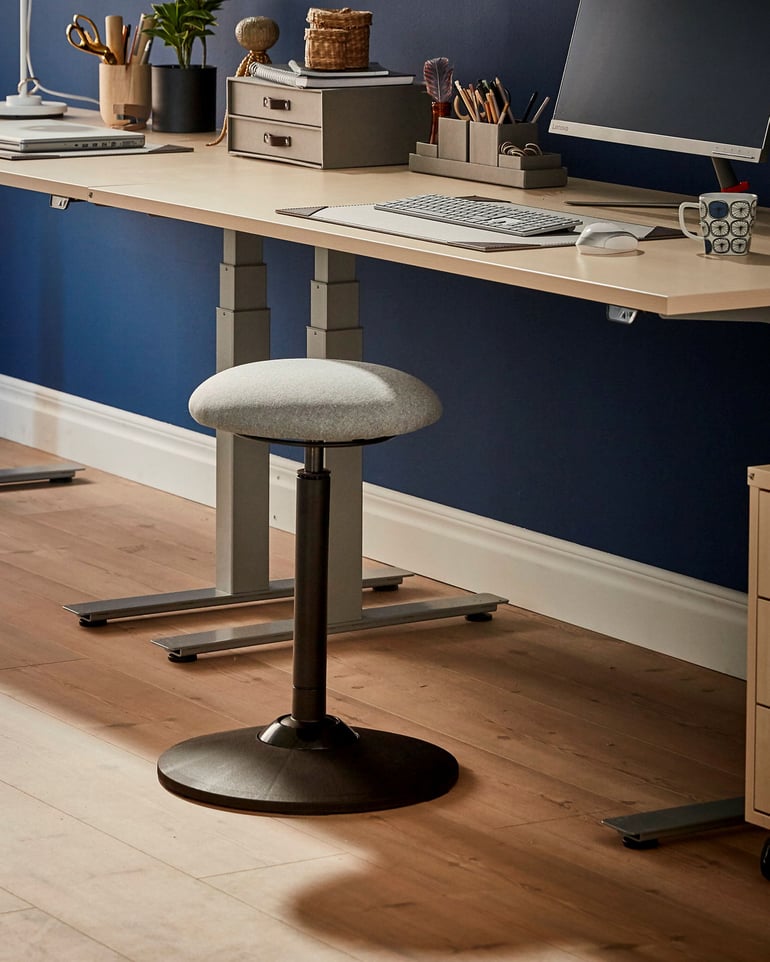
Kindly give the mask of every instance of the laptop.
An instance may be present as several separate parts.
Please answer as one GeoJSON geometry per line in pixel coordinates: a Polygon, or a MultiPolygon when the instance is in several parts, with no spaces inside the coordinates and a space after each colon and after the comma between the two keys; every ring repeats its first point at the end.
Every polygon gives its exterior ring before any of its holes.
{"type": "Polygon", "coordinates": [[[85,125],[67,120],[30,119],[26,120],[0,120],[0,150],[27,153],[121,149],[143,147],[145,140],[144,134],[130,131],[85,125]]]}

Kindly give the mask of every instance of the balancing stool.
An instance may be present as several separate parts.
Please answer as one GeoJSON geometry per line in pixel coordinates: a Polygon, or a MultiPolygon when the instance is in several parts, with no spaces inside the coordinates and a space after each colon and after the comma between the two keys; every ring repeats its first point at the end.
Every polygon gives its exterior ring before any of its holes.
{"type": "Polygon", "coordinates": [[[441,416],[441,402],[430,388],[409,374],[383,366],[353,361],[303,358],[267,360],[235,366],[212,376],[193,392],[189,404],[191,414],[199,423],[249,438],[304,447],[305,461],[297,479],[292,710],[265,726],[216,733],[186,740],[167,750],[158,761],[158,779],[167,790],[186,798],[220,807],[268,813],[305,815],[359,812],[394,808],[435,798],[449,791],[458,778],[458,764],[446,750],[410,736],[362,728],[354,729],[326,712],[327,610],[330,474],[323,464],[325,447],[371,444],[417,430],[436,421],[441,416]]]}

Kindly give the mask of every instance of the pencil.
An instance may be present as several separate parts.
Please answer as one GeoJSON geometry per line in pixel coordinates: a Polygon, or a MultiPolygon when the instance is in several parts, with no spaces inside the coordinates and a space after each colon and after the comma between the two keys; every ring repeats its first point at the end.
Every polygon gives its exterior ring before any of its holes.
{"type": "Polygon", "coordinates": [[[532,118],[532,123],[537,123],[546,107],[550,101],[550,96],[546,96],[541,104],[532,118]]]}
{"type": "Polygon", "coordinates": [[[476,118],[476,111],[466,91],[456,79],[454,85],[458,92],[468,112],[470,118],[476,118]]]}
{"type": "Polygon", "coordinates": [[[511,123],[516,124],[516,119],[510,107],[508,95],[503,84],[499,77],[495,77],[495,84],[499,92],[504,105],[501,110],[501,114],[504,115],[507,111],[511,123]]]}

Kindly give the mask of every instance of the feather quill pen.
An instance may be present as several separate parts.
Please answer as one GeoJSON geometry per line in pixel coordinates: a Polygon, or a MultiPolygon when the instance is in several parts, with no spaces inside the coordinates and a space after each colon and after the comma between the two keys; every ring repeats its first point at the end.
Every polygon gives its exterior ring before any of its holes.
{"type": "Polygon", "coordinates": [[[440,102],[448,102],[452,100],[453,80],[453,68],[446,57],[431,58],[425,62],[423,74],[427,92],[433,101],[440,102]]]}

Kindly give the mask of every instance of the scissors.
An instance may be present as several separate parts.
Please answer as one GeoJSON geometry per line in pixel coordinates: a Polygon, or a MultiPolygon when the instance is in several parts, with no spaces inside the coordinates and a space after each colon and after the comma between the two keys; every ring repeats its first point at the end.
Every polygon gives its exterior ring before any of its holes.
{"type": "Polygon", "coordinates": [[[72,22],[66,28],[67,41],[75,48],[101,57],[104,63],[112,65],[117,64],[117,58],[110,48],[102,42],[98,29],[93,20],[83,14],[75,14],[72,22]]]}

